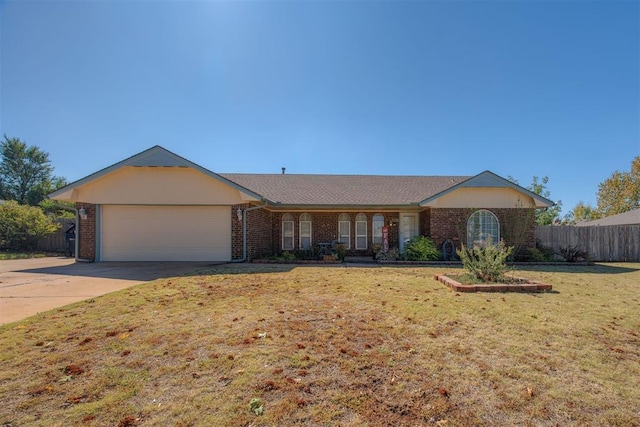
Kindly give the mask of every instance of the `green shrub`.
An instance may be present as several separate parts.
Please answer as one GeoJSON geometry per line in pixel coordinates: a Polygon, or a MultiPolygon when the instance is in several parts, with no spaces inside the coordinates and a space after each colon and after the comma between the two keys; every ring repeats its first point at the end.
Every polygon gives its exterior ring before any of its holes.
{"type": "Polygon", "coordinates": [[[279,259],[285,261],[292,261],[296,259],[296,255],[294,253],[287,251],[283,251],[279,259]]]}
{"type": "Polygon", "coordinates": [[[410,261],[433,261],[441,259],[441,253],[436,247],[433,241],[427,237],[423,236],[415,236],[405,243],[403,251],[403,259],[410,261]]]}
{"type": "Polygon", "coordinates": [[[506,247],[503,240],[498,244],[490,245],[483,248],[478,247],[468,248],[463,245],[461,249],[456,252],[462,261],[464,269],[471,278],[483,282],[498,282],[503,280],[507,270],[506,259],[513,253],[514,247],[506,247]]]}
{"type": "Polygon", "coordinates": [[[338,259],[342,262],[344,262],[346,255],[346,244],[344,243],[338,242],[336,245],[336,255],[338,259]]]}
{"type": "Polygon", "coordinates": [[[395,261],[401,258],[400,255],[400,251],[395,247],[389,249],[385,251],[384,249],[379,250],[376,254],[375,259],[379,261],[395,261]]]}
{"type": "Polygon", "coordinates": [[[60,225],[55,223],[52,219],[44,214],[40,208],[26,205],[21,205],[14,201],[7,201],[0,206],[0,246],[13,251],[27,251],[35,249],[38,241],[42,238],[56,231],[60,225]]]}

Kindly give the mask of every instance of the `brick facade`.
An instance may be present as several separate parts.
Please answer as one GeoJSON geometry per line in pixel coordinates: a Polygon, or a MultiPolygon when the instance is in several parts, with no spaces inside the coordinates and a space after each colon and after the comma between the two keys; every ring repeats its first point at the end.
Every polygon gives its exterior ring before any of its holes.
{"type": "Polygon", "coordinates": [[[272,240],[271,226],[273,213],[265,209],[258,209],[247,212],[247,259],[250,260],[267,256],[272,253],[271,249],[273,245],[272,240]]]}
{"type": "MultiPolygon", "coordinates": [[[[500,235],[507,245],[519,245],[521,251],[535,246],[535,232],[534,209],[516,208],[500,208],[498,209],[486,209],[497,216],[500,226],[500,235]]],[[[430,226],[431,238],[439,248],[446,239],[451,239],[457,248],[460,248],[461,242],[466,244],[466,230],[468,218],[478,209],[464,208],[449,208],[443,209],[433,208],[430,213],[430,226]]]]}
{"type": "MultiPolygon", "coordinates": [[[[291,213],[294,218],[294,251],[299,250],[299,218],[304,213],[309,213],[312,218],[312,243],[332,242],[337,239],[339,214],[346,213],[350,215],[351,247],[347,252],[348,255],[373,255],[372,238],[372,222],[375,212],[365,212],[367,219],[367,250],[355,250],[355,220],[360,211],[318,212],[291,212],[271,211],[265,208],[244,212],[251,204],[242,204],[231,207],[231,255],[233,260],[243,259],[243,222],[237,219],[238,208],[246,215],[247,229],[246,255],[248,261],[282,253],[282,216],[286,213],[291,213]]],[[[466,226],[468,218],[477,209],[451,208],[431,208],[419,213],[419,226],[420,234],[430,237],[439,249],[445,240],[451,239],[458,249],[462,241],[466,244],[466,226]]],[[[534,209],[511,208],[509,209],[487,209],[495,214],[500,223],[500,235],[507,245],[520,246],[521,252],[535,245],[534,209]]],[[[95,261],[96,251],[96,204],[76,203],[76,209],[84,208],[88,219],[79,219],[78,242],[78,258],[95,261]]],[[[399,247],[399,212],[380,212],[384,218],[384,225],[388,227],[389,248],[399,247]]]]}
{"type": "Polygon", "coordinates": [[[77,258],[94,261],[96,254],[96,205],[85,203],[76,203],[76,207],[78,210],[82,208],[84,209],[87,217],[86,219],[79,218],[79,229],[76,233],[76,237],[78,240],[78,249],[77,258]]]}
{"type": "MultiPolygon", "coordinates": [[[[338,239],[338,220],[340,215],[344,213],[348,214],[350,218],[350,226],[351,248],[347,250],[347,255],[360,255],[364,256],[373,254],[373,217],[377,212],[344,211],[334,212],[303,212],[274,212],[272,218],[271,227],[272,231],[271,235],[272,239],[271,254],[278,254],[282,252],[282,218],[284,214],[289,213],[293,215],[294,219],[294,251],[300,250],[299,231],[299,219],[302,214],[309,213],[312,218],[312,235],[311,237],[313,246],[319,243],[328,243],[338,239]],[[363,250],[355,250],[355,238],[356,216],[362,212],[367,218],[367,249],[363,250]]],[[[396,247],[398,244],[398,227],[397,227],[399,215],[397,212],[379,212],[384,218],[384,225],[389,227],[389,247],[396,247]]]]}
{"type": "Polygon", "coordinates": [[[232,259],[237,260],[242,259],[243,253],[243,222],[238,219],[237,212],[239,208],[246,217],[247,236],[246,249],[246,257],[249,261],[254,259],[268,256],[272,254],[272,213],[264,208],[256,209],[246,212],[245,209],[253,207],[250,204],[234,205],[231,210],[232,232],[232,259]]]}

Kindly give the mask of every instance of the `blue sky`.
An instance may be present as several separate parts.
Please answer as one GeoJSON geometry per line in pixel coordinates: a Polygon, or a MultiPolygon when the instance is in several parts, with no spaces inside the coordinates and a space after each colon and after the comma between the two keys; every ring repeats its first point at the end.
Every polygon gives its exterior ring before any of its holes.
{"type": "Polygon", "coordinates": [[[565,213],[581,200],[595,204],[598,184],[617,170],[629,170],[632,159],[640,154],[640,2],[635,0],[411,1],[188,1],[145,0],[57,1],[0,1],[0,133],[20,138],[49,152],[56,174],[73,181],[157,144],[216,172],[278,173],[283,165],[289,173],[424,175],[474,175],[487,169],[528,186],[534,176],[548,176],[552,200],[562,200],[565,213]]]}

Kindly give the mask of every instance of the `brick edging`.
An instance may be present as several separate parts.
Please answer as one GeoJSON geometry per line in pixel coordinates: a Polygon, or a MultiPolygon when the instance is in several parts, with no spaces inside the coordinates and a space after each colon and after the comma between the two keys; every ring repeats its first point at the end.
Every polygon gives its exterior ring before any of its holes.
{"type": "Polygon", "coordinates": [[[515,279],[521,280],[525,280],[529,283],[517,284],[502,284],[498,283],[494,284],[477,284],[465,285],[445,275],[435,275],[434,279],[448,286],[457,292],[547,292],[552,290],[552,285],[525,278],[510,276],[515,279]]]}

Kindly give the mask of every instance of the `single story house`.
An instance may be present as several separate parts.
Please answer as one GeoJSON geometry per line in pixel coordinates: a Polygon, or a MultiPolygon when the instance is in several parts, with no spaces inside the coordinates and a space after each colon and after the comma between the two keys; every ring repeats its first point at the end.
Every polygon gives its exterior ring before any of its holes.
{"type": "Polygon", "coordinates": [[[158,145],[70,184],[49,195],[53,199],[75,203],[77,211],[76,257],[81,260],[96,261],[245,261],[289,251],[305,250],[317,244],[338,241],[343,242],[349,255],[370,255],[382,245],[384,237],[390,247],[402,248],[405,242],[416,235],[427,235],[439,245],[450,239],[457,247],[462,243],[473,245],[503,239],[508,243],[530,248],[535,245],[533,210],[552,206],[553,202],[488,171],[472,176],[413,176],[323,175],[286,174],[255,174],[215,173],[159,146],[158,145]]]}

